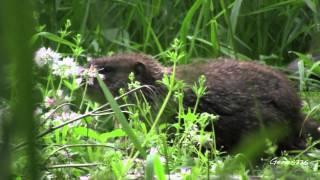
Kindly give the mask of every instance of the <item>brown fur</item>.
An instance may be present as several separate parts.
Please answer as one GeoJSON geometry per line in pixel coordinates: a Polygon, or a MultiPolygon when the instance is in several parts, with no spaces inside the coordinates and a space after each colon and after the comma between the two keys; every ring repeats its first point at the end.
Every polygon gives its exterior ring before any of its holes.
{"type": "MultiPolygon", "coordinates": [[[[198,111],[217,114],[220,118],[214,126],[216,131],[217,145],[226,149],[231,149],[240,142],[243,137],[265,126],[270,127],[274,125],[280,125],[290,132],[283,141],[278,141],[279,149],[297,149],[305,147],[304,138],[299,136],[299,131],[302,125],[303,117],[300,112],[301,102],[297,94],[286,77],[279,72],[268,67],[251,62],[245,62],[226,59],[219,59],[210,62],[177,66],[176,77],[191,85],[197,80],[200,75],[205,74],[207,81],[207,94],[201,99],[198,111]]],[[[99,58],[90,63],[95,66],[106,76],[104,81],[115,96],[120,88],[127,88],[128,76],[130,72],[134,72],[137,80],[146,85],[151,85],[160,91],[164,91],[162,87],[156,81],[161,80],[164,73],[170,73],[171,69],[163,67],[155,60],[152,57],[141,54],[122,54],[109,57],[99,58]]],[[[185,105],[191,107],[195,105],[195,96],[190,90],[186,90],[185,99],[185,105]]],[[[99,87],[95,84],[90,90],[98,92],[99,87]]],[[[210,130],[210,126],[206,129],[210,130]]]]}

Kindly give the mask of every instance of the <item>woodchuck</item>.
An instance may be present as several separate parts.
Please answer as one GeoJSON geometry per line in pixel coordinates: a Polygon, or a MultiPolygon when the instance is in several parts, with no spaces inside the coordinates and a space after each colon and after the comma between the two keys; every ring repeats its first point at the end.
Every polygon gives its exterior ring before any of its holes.
{"type": "MultiPolygon", "coordinates": [[[[305,140],[304,135],[299,133],[303,123],[304,117],[300,111],[301,107],[301,101],[295,90],[291,85],[289,80],[281,73],[266,66],[251,62],[238,61],[224,58],[220,58],[207,62],[176,66],[176,78],[192,85],[197,80],[200,75],[206,75],[206,81],[207,93],[201,98],[197,112],[206,112],[215,114],[219,116],[218,120],[214,125],[217,146],[227,151],[232,149],[240,142],[243,137],[264,127],[271,127],[275,125],[283,126],[288,133],[282,141],[277,141],[278,147],[281,150],[301,149],[305,147],[305,140]]],[[[136,80],[140,81],[142,85],[150,85],[156,90],[162,92],[163,97],[167,92],[158,81],[162,79],[164,73],[170,73],[172,69],[164,67],[151,57],[143,54],[120,54],[112,56],[94,59],[90,64],[95,66],[105,77],[104,81],[109,88],[113,95],[117,95],[119,88],[127,88],[128,76],[130,72],[134,72],[136,80]]],[[[190,90],[186,90],[184,102],[186,106],[193,107],[196,99],[194,94],[190,90]]],[[[88,89],[96,94],[102,94],[97,82],[88,89]]],[[[316,124],[311,128],[316,129],[316,124]]],[[[210,130],[211,126],[206,129],[210,130]]]]}

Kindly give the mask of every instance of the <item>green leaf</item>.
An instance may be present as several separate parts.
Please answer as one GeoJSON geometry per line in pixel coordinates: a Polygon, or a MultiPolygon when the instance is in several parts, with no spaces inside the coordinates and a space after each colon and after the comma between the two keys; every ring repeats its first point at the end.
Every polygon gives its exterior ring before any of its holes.
{"type": "Polygon", "coordinates": [[[87,136],[92,139],[98,140],[99,142],[100,135],[94,130],[88,128],[82,127],[76,127],[74,128],[73,129],[73,134],[76,135],[83,136],[87,136]]]}
{"type": "Polygon", "coordinates": [[[74,87],[73,84],[72,84],[67,80],[63,80],[64,85],[70,90],[71,90],[71,91],[75,89],[72,87],[74,87]]]}
{"type": "Polygon", "coordinates": [[[310,74],[312,72],[316,74],[320,75],[320,61],[315,62],[317,63],[313,63],[310,69],[310,74]]]}
{"type": "Polygon", "coordinates": [[[114,130],[110,132],[104,133],[100,135],[99,140],[102,142],[106,142],[109,138],[124,137],[126,136],[126,133],[121,129],[117,129],[115,130],[114,130]]]}
{"type": "Polygon", "coordinates": [[[48,32],[42,32],[35,34],[32,38],[32,43],[36,43],[35,42],[38,38],[39,37],[43,37],[55,42],[69,46],[71,48],[76,48],[77,46],[71,42],[60,37],[52,33],[48,32]]]}

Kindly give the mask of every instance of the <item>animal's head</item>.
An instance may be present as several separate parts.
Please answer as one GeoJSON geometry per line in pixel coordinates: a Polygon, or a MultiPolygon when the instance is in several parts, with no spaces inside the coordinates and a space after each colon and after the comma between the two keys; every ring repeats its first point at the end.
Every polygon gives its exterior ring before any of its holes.
{"type": "MultiPolygon", "coordinates": [[[[131,72],[133,72],[135,76],[135,80],[139,81],[143,85],[155,85],[156,81],[162,78],[163,72],[163,68],[156,60],[149,56],[141,54],[119,54],[108,57],[104,57],[92,60],[88,66],[93,66],[97,69],[98,73],[103,75],[103,80],[110,90],[113,95],[118,95],[119,88],[127,88],[129,81],[128,77],[131,72]]],[[[89,86],[89,92],[94,93],[101,93],[100,86],[95,79],[93,85],[89,86]]]]}

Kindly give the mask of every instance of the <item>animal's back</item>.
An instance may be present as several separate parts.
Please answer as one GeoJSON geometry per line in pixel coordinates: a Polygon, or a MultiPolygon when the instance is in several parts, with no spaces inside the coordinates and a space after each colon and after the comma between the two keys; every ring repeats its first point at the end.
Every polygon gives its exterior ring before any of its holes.
{"type": "MultiPolygon", "coordinates": [[[[215,126],[217,141],[218,146],[223,146],[228,149],[239,143],[242,137],[254,132],[258,129],[264,127],[270,127],[273,125],[281,125],[286,127],[291,133],[285,140],[279,143],[280,149],[292,149],[303,148],[304,144],[299,136],[299,132],[302,122],[302,117],[300,112],[301,104],[300,99],[291,84],[284,75],[277,71],[265,66],[249,62],[222,59],[204,64],[199,64],[180,66],[177,71],[178,78],[191,82],[194,82],[199,75],[204,74],[206,77],[207,94],[201,100],[199,107],[199,112],[205,112],[214,113],[220,116],[215,126]]],[[[189,105],[194,104],[195,98],[191,93],[187,93],[186,100],[189,105]]]]}

